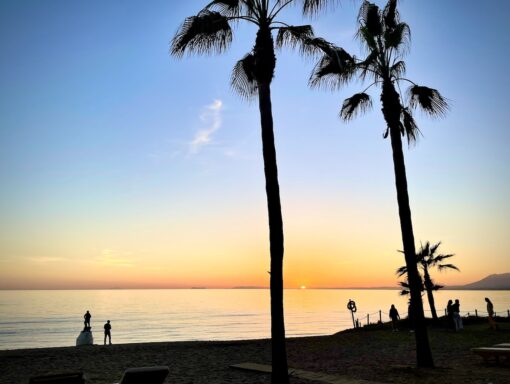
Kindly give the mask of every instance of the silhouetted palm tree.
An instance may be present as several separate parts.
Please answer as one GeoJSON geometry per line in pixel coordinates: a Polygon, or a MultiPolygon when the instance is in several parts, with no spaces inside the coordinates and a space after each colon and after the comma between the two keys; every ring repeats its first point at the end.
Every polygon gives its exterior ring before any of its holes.
{"type": "Polygon", "coordinates": [[[181,58],[185,52],[202,54],[209,53],[223,53],[231,43],[233,35],[232,26],[242,20],[255,25],[257,30],[254,46],[251,51],[238,61],[232,72],[231,85],[242,97],[248,98],[258,95],[261,124],[263,153],[268,208],[271,264],[270,279],[272,354],[272,383],[288,383],[288,374],[285,341],[283,302],[283,265],[284,245],[283,228],[273,127],[270,87],[274,75],[276,60],[273,33],[277,31],[276,46],[289,45],[294,47],[313,35],[311,26],[291,26],[276,19],[283,9],[297,3],[301,4],[303,13],[308,14],[314,13],[327,4],[329,0],[213,0],[195,16],[186,18],[173,39],[171,46],[171,54],[181,58]]]}
{"type": "MultiPolygon", "coordinates": [[[[433,292],[442,288],[444,288],[444,286],[435,283],[430,276],[429,270],[432,268],[437,267],[439,271],[450,269],[460,271],[455,265],[448,263],[444,264],[443,261],[448,259],[454,256],[454,254],[443,255],[443,254],[436,255],[436,252],[441,244],[441,242],[431,246],[428,240],[425,245],[422,245],[416,256],[417,262],[423,272],[423,289],[427,292],[427,296],[433,319],[438,319],[434,301],[433,292]]],[[[399,267],[396,272],[399,277],[407,274],[407,266],[399,267]]],[[[408,294],[408,289],[401,283],[403,287],[402,294],[408,294]]]]}
{"type": "Polygon", "coordinates": [[[382,10],[376,5],[367,1],[363,2],[358,17],[359,27],[356,35],[368,53],[365,59],[361,60],[349,54],[343,49],[319,39],[311,40],[307,43],[322,50],[323,55],[315,67],[310,80],[310,86],[325,86],[331,89],[335,89],[343,85],[357,74],[363,79],[370,78],[374,81],[362,92],[354,95],[343,102],[340,115],[346,122],[372,106],[371,97],[365,92],[374,85],[381,87],[380,99],[382,106],[382,111],[387,127],[382,137],[391,137],[391,142],[402,238],[410,288],[415,332],[418,366],[431,367],[433,363],[424,316],[421,294],[421,281],[417,266],[413,231],[402,142],[402,136],[406,135],[409,142],[415,141],[419,132],[411,110],[418,105],[427,113],[432,116],[444,114],[448,108],[446,101],[437,90],[418,85],[403,77],[406,69],[403,59],[410,36],[410,27],[401,21],[397,9],[397,0],[390,0],[382,10]],[[411,85],[407,92],[408,105],[404,107],[399,84],[403,81],[408,81],[411,85]]]}

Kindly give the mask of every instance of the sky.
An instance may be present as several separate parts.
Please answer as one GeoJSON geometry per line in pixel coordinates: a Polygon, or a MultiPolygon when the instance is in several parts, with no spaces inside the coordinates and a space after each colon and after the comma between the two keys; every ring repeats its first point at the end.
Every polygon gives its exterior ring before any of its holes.
{"type": "MultiPolygon", "coordinates": [[[[267,216],[258,106],[239,98],[229,87],[231,68],[252,48],[256,30],[240,23],[234,30],[234,42],[225,55],[170,57],[168,45],[184,18],[198,13],[206,1],[76,0],[0,0],[0,289],[159,288],[269,286],[269,250],[267,216]]],[[[456,254],[452,261],[462,270],[432,274],[437,282],[449,285],[469,283],[493,273],[510,272],[510,161],[509,98],[510,3],[505,0],[485,2],[451,0],[440,2],[402,0],[399,7],[402,19],[410,25],[413,37],[407,59],[407,77],[420,84],[436,88],[450,101],[451,109],[444,119],[431,119],[419,112],[416,116],[422,135],[416,145],[404,148],[416,244],[442,241],[440,252],[456,254]]],[[[346,124],[337,117],[343,100],[367,86],[358,80],[338,91],[311,90],[307,84],[314,62],[286,49],[277,52],[277,67],[272,86],[272,101],[285,236],[284,280],[286,288],[367,287],[395,286],[395,269],[404,264],[398,216],[390,142],[382,137],[385,128],[376,89],[370,89],[375,105],[370,112],[346,124]]],[[[359,1],[347,0],[311,20],[302,18],[297,7],[288,8],[279,17],[290,24],[312,24],[317,34],[359,56],[363,54],[354,38],[359,1]]]]}

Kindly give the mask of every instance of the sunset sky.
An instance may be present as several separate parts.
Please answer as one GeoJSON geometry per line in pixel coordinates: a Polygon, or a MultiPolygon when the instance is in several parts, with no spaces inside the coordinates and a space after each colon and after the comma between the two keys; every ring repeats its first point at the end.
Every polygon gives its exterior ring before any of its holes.
{"type": "MultiPolygon", "coordinates": [[[[229,87],[232,66],[253,47],[255,30],[241,23],[235,30],[233,46],[225,55],[176,59],[168,55],[169,42],[184,18],[198,12],[208,1],[74,0],[1,0],[0,11],[0,289],[27,288],[112,288],[269,286],[269,253],[267,215],[258,106],[240,99],[229,87]]],[[[407,60],[407,78],[437,89],[452,102],[447,118],[435,121],[420,113],[416,114],[422,136],[416,145],[405,149],[411,205],[416,242],[443,242],[440,251],[457,255],[452,260],[462,271],[433,274],[443,284],[465,284],[492,274],[510,272],[510,131],[509,114],[510,2],[503,0],[484,2],[450,0],[442,2],[402,0],[400,6],[401,18],[411,26],[412,42],[407,60]]],[[[375,88],[373,111],[347,124],[337,117],[343,99],[365,88],[359,81],[336,93],[309,89],[307,83],[314,62],[288,50],[278,52],[277,70],[271,87],[285,236],[285,287],[367,287],[396,285],[395,271],[403,262],[390,142],[381,138],[385,128],[375,88]]],[[[291,24],[313,24],[315,33],[358,55],[362,54],[354,37],[359,1],[343,0],[340,6],[312,20],[301,18],[298,8],[290,8],[279,17],[291,24]]]]}

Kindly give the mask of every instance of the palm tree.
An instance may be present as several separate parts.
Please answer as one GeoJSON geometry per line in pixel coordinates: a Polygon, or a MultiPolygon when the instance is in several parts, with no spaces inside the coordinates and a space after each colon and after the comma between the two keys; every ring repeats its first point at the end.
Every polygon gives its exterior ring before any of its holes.
{"type": "Polygon", "coordinates": [[[289,383],[285,339],[283,300],[283,267],[284,245],[283,226],[274,139],[271,99],[271,86],[276,64],[274,33],[276,32],[276,47],[285,45],[298,46],[313,35],[312,26],[292,26],[277,20],[282,10],[297,3],[301,5],[303,14],[314,14],[327,4],[329,0],[213,0],[194,16],[186,18],[173,38],[171,45],[171,54],[181,58],[186,52],[201,54],[225,52],[234,37],[232,27],[242,20],[256,26],[257,30],[254,46],[251,51],[238,61],[233,70],[231,80],[232,88],[245,98],[250,98],[258,95],[261,125],[263,153],[268,211],[271,266],[270,275],[272,358],[272,383],[289,383]]]}
{"type": "Polygon", "coordinates": [[[362,60],[350,55],[343,49],[319,39],[307,42],[322,50],[322,56],[316,65],[310,79],[310,86],[315,87],[325,86],[331,89],[339,88],[356,75],[363,79],[370,78],[374,81],[362,92],[354,95],[343,102],[340,115],[343,120],[347,121],[371,107],[372,101],[366,91],[373,86],[381,86],[380,100],[382,105],[382,112],[387,126],[383,138],[390,136],[391,141],[401,232],[410,288],[416,343],[418,366],[431,367],[433,363],[424,316],[421,294],[421,281],[417,265],[413,231],[402,142],[402,136],[406,135],[409,143],[414,142],[417,138],[419,131],[411,111],[418,106],[431,116],[443,115],[448,109],[447,103],[437,90],[418,85],[404,77],[406,67],[403,59],[410,39],[410,27],[401,21],[397,9],[397,0],[389,0],[383,10],[376,5],[365,0],[362,5],[358,17],[359,26],[357,36],[367,52],[367,57],[362,60]],[[404,103],[404,98],[400,92],[400,84],[404,81],[411,83],[406,96],[408,102],[404,103]]]}
{"type": "MultiPolygon", "coordinates": [[[[417,262],[423,273],[423,289],[427,292],[427,296],[433,319],[436,320],[438,319],[434,301],[433,292],[445,287],[435,283],[430,276],[429,270],[436,267],[441,271],[451,269],[459,271],[459,268],[452,264],[442,262],[454,256],[454,254],[443,255],[443,254],[436,255],[436,252],[441,244],[441,241],[431,246],[428,240],[425,245],[422,245],[416,256],[417,262]]],[[[407,274],[407,266],[399,267],[396,272],[399,277],[403,276],[407,274]]],[[[405,286],[401,284],[403,287],[402,294],[407,294],[408,292],[405,286]]]]}

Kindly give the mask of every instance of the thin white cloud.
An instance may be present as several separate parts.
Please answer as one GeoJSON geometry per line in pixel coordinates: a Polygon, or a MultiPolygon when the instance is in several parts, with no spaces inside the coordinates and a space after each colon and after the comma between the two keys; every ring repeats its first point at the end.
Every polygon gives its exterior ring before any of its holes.
{"type": "Polygon", "coordinates": [[[189,144],[189,153],[196,154],[205,146],[211,144],[213,134],[222,126],[222,114],[223,102],[218,99],[213,101],[213,103],[205,107],[200,116],[200,119],[206,127],[206,128],[199,130],[195,135],[193,139],[189,144]]]}

